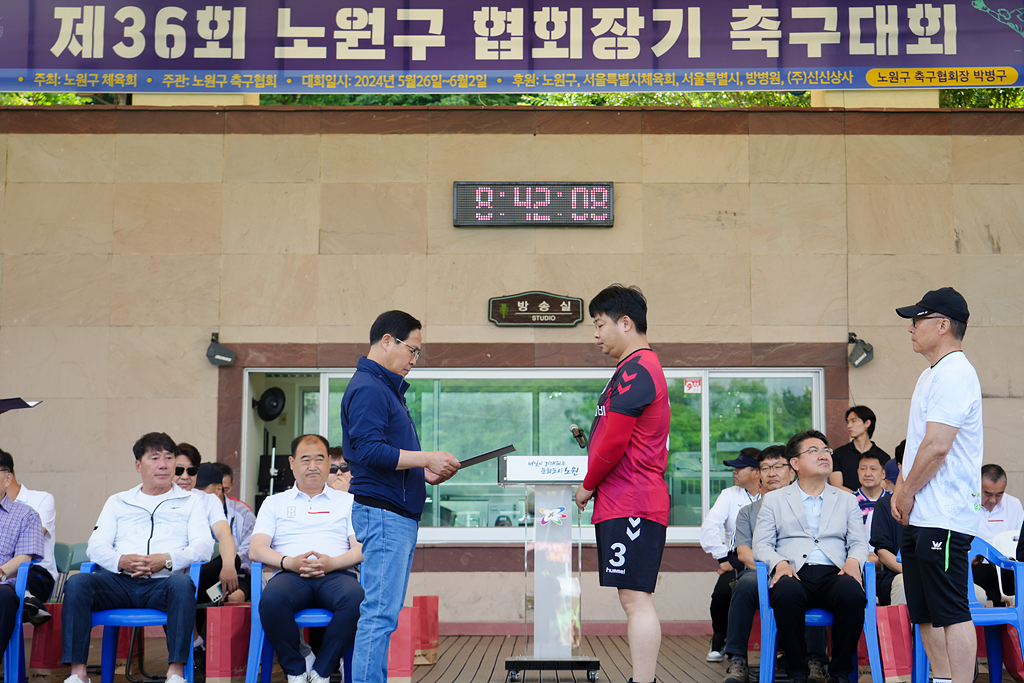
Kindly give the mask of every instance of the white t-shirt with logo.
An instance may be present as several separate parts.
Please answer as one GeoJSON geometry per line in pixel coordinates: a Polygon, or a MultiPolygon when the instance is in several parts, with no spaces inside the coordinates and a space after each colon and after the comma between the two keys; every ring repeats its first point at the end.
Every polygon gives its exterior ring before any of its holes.
{"type": "Polygon", "coordinates": [[[916,495],[909,521],[912,526],[948,529],[970,535],[976,534],[981,516],[981,468],[984,454],[981,387],[976,372],[962,351],[948,354],[923,372],[918,381],[912,398],[903,468],[905,479],[912,469],[920,446],[926,434],[928,422],[945,424],[959,429],[951,448],[938,472],[916,495]]]}
{"type": "Polygon", "coordinates": [[[349,537],[354,535],[351,515],[354,498],[351,494],[325,486],[322,492],[312,497],[303,493],[296,487],[266,498],[258,513],[253,534],[264,534],[271,537],[270,548],[287,556],[300,555],[312,550],[330,557],[341,555],[351,549],[349,537]]]}

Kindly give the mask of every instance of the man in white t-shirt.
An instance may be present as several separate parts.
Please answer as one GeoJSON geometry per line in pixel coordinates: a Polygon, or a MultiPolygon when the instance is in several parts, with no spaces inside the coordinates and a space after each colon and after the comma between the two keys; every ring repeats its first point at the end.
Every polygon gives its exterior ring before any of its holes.
{"type": "Polygon", "coordinates": [[[972,679],[977,644],[967,599],[969,551],[982,514],[981,468],[984,449],[981,387],[975,370],[962,351],[962,341],[970,314],[964,297],[950,287],[929,291],[918,304],[896,309],[899,316],[912,320],[909,329],[914,351],[926,357],[930,366],[920,376],[912,398],[902,475],[891,500],[893,519],[907,526],[902,541],[902,563],[907,601],[911,621],[919,624],[935,683],[966,683],[972,679]]]}
{"type": "Polygon", "coordinates": [[[337,669],[341,658],[354,641],[364,591],[352,569],[362,561],[361,546],[356,540],[351,518],[353,495],[326,486],[330,463],[327,440],[318,435],[303,435],[293,441],[289,461],[295,480],[294,488],[267,498],[259,510],[250,545],[250,559],[277,570],[265,587],[259,606],[259,614],[266,634],[290,683],[325,683],[337,669]],[[335,613],[327,628],[313,667],[307,674],[306,662],[300,651],[300,632],[295,621],[294,612],[311,608],[327,609],[335,613]]]}
{"type": "MultiPolygon", "coordinates": [[[[981,471],[982,491],[981,521],[978,528],[977,537],[991,544],[998,535],[1005,532],[1012,532],[1018,534],[1024,521],[1024,507],[1019,499],[1005,492],[1007,485],[1007,476],[1005,471],[1000,465],[991,463],[983,466],[981,471]]],[[[972,558],[974,583],[983,589],[987,599],[993,602],[993,606],[1004,607],[996,567],[982,558],[972,558]]],[[[1013,573],[1003,569],[1003,591],[1007,595],[1014,595],[1013,573]]]]}
{"type": "Polygon", "coordinates": [[[44,551],[42,561],[30,567],[23,616],[23,620],[36,625],[46,623],[51,617],[44,604],[50,599],[57,577],[55,558],[56,512],[54,496],[48,492],[31,490],[19,483],[15,474],[13,457],[8,453],[0,449],[0,468],[9,468],[11,473],[11,482],[5,491],[9,499],[28,505],[37,512],[42,522],[44,551]]]}

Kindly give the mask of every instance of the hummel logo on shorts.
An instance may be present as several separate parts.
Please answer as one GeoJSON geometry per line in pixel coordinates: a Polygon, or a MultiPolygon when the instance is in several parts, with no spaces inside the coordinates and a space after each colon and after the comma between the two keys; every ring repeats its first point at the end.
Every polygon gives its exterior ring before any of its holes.
{"type": "Polygon", "coordinates": [[[941,551],[942,551],[942,541],[932,541],[932,550],[941,551]]]}

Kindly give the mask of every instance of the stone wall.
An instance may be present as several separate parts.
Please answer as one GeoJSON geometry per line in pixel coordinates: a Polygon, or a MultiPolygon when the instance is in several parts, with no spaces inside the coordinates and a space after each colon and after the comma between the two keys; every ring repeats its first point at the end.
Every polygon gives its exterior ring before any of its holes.
{"type": "MultiPolygon", "coordinates": [[[[364,344],[369,323],[379,311],[400,306],[425,321],[426,363],[441,363],[441,344],[475,344],[482,360],[517,347],[533,359],[567,344],[569,358],[587,358],[590,329],[498,329],[482,314],[487,297],[534,289],[588,296],[612,281],[641,284],[650,301],[651,344],[677,349],[680,364],[756,348],[841,349],[850,330],[875,345],[875,362],[833,377],[828,429],[841,444],[841,409],[848,401],[870,405],[880,417],[875,441],[890,451],[904,434],[911,390],[925,363],[911,352],[906,326],[892,312],[934,287],[952,284],[965,294],[973,313],[964,347],[980,373],[985,397],[987,458],[1010,471],[1010,493],[1024,494],[1024,461],[1015,451],[1024,434],[1024,223],[1024,113],[996,111],[658,110],[412,108],[408,109],[199,108],[171,109],[56,108],[0,110],[3,262],[0,284],[0,383],[4,395],[44,399],[40,407],[0,418],[0,445],[15,455],[22,482],[57,494],[60,539],[86,540],[105,496],[138,483],[128,449],[140,433],[158,429],[231,460],[232,423],[223,419],[235,375],[221,376],[204,358],[210,332],[219,331],[222,343],[288,356],[288,349],[334,350],[364,344]],[[453,180],[615,181],[617,223],[613,229],[458,229],[451,226],[453,180]]],[[[706,619],[705,613],[681,606],[668,619],[706,619]]]]}

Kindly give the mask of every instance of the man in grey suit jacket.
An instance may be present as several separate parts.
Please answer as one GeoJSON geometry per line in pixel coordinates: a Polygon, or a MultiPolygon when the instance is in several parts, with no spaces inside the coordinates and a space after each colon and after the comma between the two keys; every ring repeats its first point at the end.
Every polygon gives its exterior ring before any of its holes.
{"type": "Polygon", "coordinates": [[[773,577],[770,583],[770,601],[775,612],[779,646],[786,653],[787,671],[794,683],[805,683],[809,672],[806,662],[805,611],[811,608],[825,609],[833,614],[832,641],[833,656],[828,667],[830,681],[847,681],[854,670],[857,645],[863,626],[866,597],[863,589],[861,567],[868,557],[868,543],[858,504],[853,495],[829,485],[827,481],[832,469],[832,453],[822,432],[812,430],[793,435],[786,447],[791,466],[799,476],[798,483],[764,495],[753,538],[754,559],[766,562],[773,577]]]}

